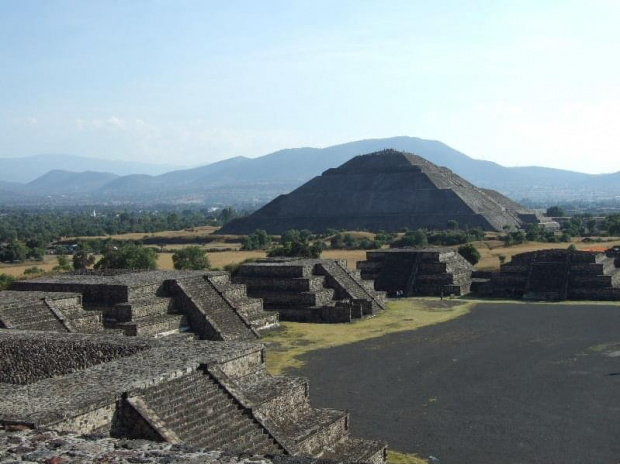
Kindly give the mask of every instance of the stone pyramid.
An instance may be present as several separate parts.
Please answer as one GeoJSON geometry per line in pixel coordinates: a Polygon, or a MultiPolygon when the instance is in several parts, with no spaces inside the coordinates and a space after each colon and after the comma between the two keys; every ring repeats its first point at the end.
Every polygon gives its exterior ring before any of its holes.
{"type": "Polygon", "coordinates": [[[478,188],[446,168],[438,166],[419,156],[390,149],[370,154],[357,156],[337,168],[330,169],[288,194],[281,195],[251,215],[231,222],[222,229],[220,233],[237,234],[248,234],[260,228],[274,234],[280,234],[291,229],[307,229],[317,233],[327,229],[400,231],[404,228],[444,229],[450,220],[456,220],[460,226],[479,227],[485,230],[501,231],[504,226],[521,227],[524,223],[539,222],[535,214],[496,192],[478,188]]]}

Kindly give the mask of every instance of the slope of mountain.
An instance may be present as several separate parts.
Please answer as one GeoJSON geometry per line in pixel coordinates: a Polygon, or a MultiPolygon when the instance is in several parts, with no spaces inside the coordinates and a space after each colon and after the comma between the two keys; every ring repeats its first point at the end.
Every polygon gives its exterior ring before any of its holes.
{"type": "Polygon", "coordinates": [[[31,193],[42,195],[57,194],[81,194],[96,191],[120,176],[114,174],[88,171],[79,173],[60,170],[53,170],[29,183],[21,188],[31,193]]]}
{"type": "MultiPolygon", "coordinates": [[[[69,182],[57,173],[52,178],[30,183],[18,190],[35,194],[48,193],[74,194],[76,201],[100,201],[108,199],[130,202],[205,202],[215,204],[256,205],[270,200],[282,193],[287,193],[328,169],[338,166],[358,155],[370,153],[389,148],[416,154],[437,165],[446,167],[466,180],[483,188],[494,189],[515,200],[527,198],[538,201],[551,202],[614,197],[620,195],[620,172],[600,175],[592,175],[557,169],[534,167],[505,167],[493,162],[474,159],[440,142],[411,137],[392,137],[394,138],[362,140],[319,149],[308,147],[282,150],[256,158],[237,157],[191,169],[177,170],[158,175],[134,174],[118,177],[113,174],[108,178],[100,174],[97,178],[77,177],[69,182]]],[[[0,185],[2,191],[16,190],[15,185],[0,185]]],[[[4,174],[1,162],[0,158],[0,173],[4,174]]]]}
{"type": "Polygon", "coordinates": [[[158,175],[180,167],[181,166],[152,164],[115,160],[109,160],[62,154],[44,154],[20,158],[0,158],[0,181],[6,181],[22,183],[27,183],[43,175],[52,170],[62,170],[76,172],[90,171],[109,172],[118,175],[141,174],[158,175]]]}

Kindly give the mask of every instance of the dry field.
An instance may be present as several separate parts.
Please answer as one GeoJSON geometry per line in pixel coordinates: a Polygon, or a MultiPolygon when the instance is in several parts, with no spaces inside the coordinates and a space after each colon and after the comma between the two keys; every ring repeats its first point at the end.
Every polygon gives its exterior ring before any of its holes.
{"type": "Polygon", "coordinates": [[[106,239],[108,238],[116,240],[140,240],[149,237],[160,237],[164,238],[177,237],[200,237],[212,234],[220,228],[212,226],[202,226],[184,230],[174,231],[165,231],[153,233],[132,233],[112,235],[108,235],[89,237],[68,237],[67,239],[106,239]]]}
{"type": "MultiPolygon", "coordinates": [[[[505,247],[501,241],[497,240],[486,240],[482,242],[473,242],[474,246],[478,249],[481,255],[481,259],[476,268],[482,270],[490,270],[499,269],[500,263],[499,258],[500,254],[506,256],[506,262],[510,261],[514,255],[521,253],[540,250],[559,248],[566,248],[570,245],[567,243],[543,243],[531,242],[509,247],[505,247]]],[[[620,245],[620,238],[610,242],[598,243],[583,243],[579,239],[572,242],[578,250],[603,251],[613,246],[620,245]]]]}

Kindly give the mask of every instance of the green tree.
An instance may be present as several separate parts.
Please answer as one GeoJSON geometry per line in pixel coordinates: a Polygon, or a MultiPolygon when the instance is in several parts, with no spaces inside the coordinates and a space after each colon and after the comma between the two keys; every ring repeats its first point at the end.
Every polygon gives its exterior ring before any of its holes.
{"type": "Polygon", "coordinates": [[[257,250],[264,249],[268,248],[272,243],[273,239],[265,230],[257,229],[256,231],[248,236],[242,241],[242,245],[241,249],[245,251],[257,250]]]}
{"type": "Polygon", "coordinates": [[[174,268],[178,270],[204,270],[210,268],[210,263],[205,251],[200,246],[189,246],[175,252],[172,257],[174,268]]]}
{"type": "Polygon", "coordinates": [[[392,243],[391,247],[423,247],[428,245],[428,240],[426,232],[421,229],[414,231],[406,232],[404,236],[399,240],[392,243]]]}
{"type": "Polygon", "coordinates": [[[95,269],[157,269],[157,253],[154,249],[135,244],[127,244],[120,247],[113,247],[104,252],[103,256],[100,261],[95,264],[95,269]]]}
{"type": "Polygon", "coordinates": [[[74,269],[79,270],[84,270],[95,263],[95,256],[91,254],[90,256],[85,249],[79,249],[73,256],[73,265],[74,269]]]}
{"type": "Polygon", "coordinates": [[[466,244],[458,247],[458,253],[462,256],[473,265],[477,264],[480,260],[481,256],[479,252],[474,245],[470,244],[466,244]]]}
{"type": "Polygon", "coordinates": [[[73,268],[73,267],[67,256],[63,255],[59,255],[58,257],[57,255],[57,264],[53,269],[54,271],[59,272],[68,272],[74,269],[73,268]]]}
{"type": "Polygon", "coordinates": [[[546,211],[546,215],[549,217],[565,217],[566,213],[564,209],[559,206],[550,206],[546,211]]]}
{"type": "Polygon", "coordinates": [[[446,226],[447,229],[450,230],[457,230],[459,225],[457,220],[448,220],[446,226]]]}

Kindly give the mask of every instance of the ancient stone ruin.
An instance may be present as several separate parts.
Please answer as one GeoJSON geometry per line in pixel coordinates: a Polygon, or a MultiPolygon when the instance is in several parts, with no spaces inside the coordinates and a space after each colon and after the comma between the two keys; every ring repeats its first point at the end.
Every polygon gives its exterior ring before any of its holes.
{"type": "Polygon", "coordinates": [[[459,296],[469,293],[471,284],[473,267],[456,250],[448,248],[428,248],[424,249],[410,248],[367,251],[367,260],[358,262],[357,267],[361,274],[362,279],[374,281],[374,289],[388,293],[390,297],[399,296],[445,296],[454,295],[459,296]]]}
{"type": "Polygon", "coordinates": [[[0,425],[23,426],[30,428],[96,434],[118,438],[140,439],[186,445],[238,454],[305,456],[356,462],[383,463],[387,457],[385,443],[350,438],[348,412],[313,408],[309,402],[307,381],[301,378],[275,377],[268,374],[264,365],[264,349],[262,345],[248,342],[215,342],[176,337],[159,338],[123,337],[116,335],[61,333],[3,330],[0,334],[0,425]]]}
{"type": "Polygon", "coordinates": [[[12,287],[13,291],[0,293],[0,325],[9,328],[66,332],[96,332],[104,329],[129,335],[162,336],[186,332],[208,340],[250,340],[258,338],[261,332],[277,326],[277,314],[264,311],[260,300],[247,297],[245,286],[230,283],[230,275],[224,272],[180,271],[94,271],[74,274],[61,274],[32,280],[17,282],[12,287]]]}
{"type": "Polygon", "coordinates": [[[510,262],[502,265],[499,272],[491,273],[488,282],[480,286],[479,293],[485,295],[496,297],[521,298],[535,300],[620,300],[620,271],[616,258],[611,254],[582,251],[573,251],[565,249],[552,249],[519,254],[514,256],[510,262]]]}
{"type": "MultiPolygon", "coordinates": [[[[540,218],[533,212],[494,191],[479,189],[448,169],[436,165],[418,156],[393,150],[386,150],[356,157],[337,168],[330,169],[292,192],[278,197],[251,215],[230,222],[221,229],[221,233],[232,234],[249,234],[260,228],[275,234],[281,234],[291,229],[307,229],[317,233],[330,229],[344,230],[399,231],[406,227],[410,229],[426,228],[431,229],[444,229],[449,221],[454,220],[462,227],[479,227],[485,230],[501,231],[505,227],[518,228],[525,224],[541,222],[540,218]]],[[[557,223],[544,219],[544,224],[557,228],[557,223]]]]}
{"type": "Polygon", "coordinates": [[[281,320],[304,322],[347,322],[373,315],[386,308],[384,295],[374,290],[372,283],[361,280],[357,274],[347,268],[346,261],[321,259],[289,259],[275,258],[262,260],[242,265],[234,279],[235,283],[244,284],[250,297],[262,299],[266,309],[277,312],[281,320]]]}

